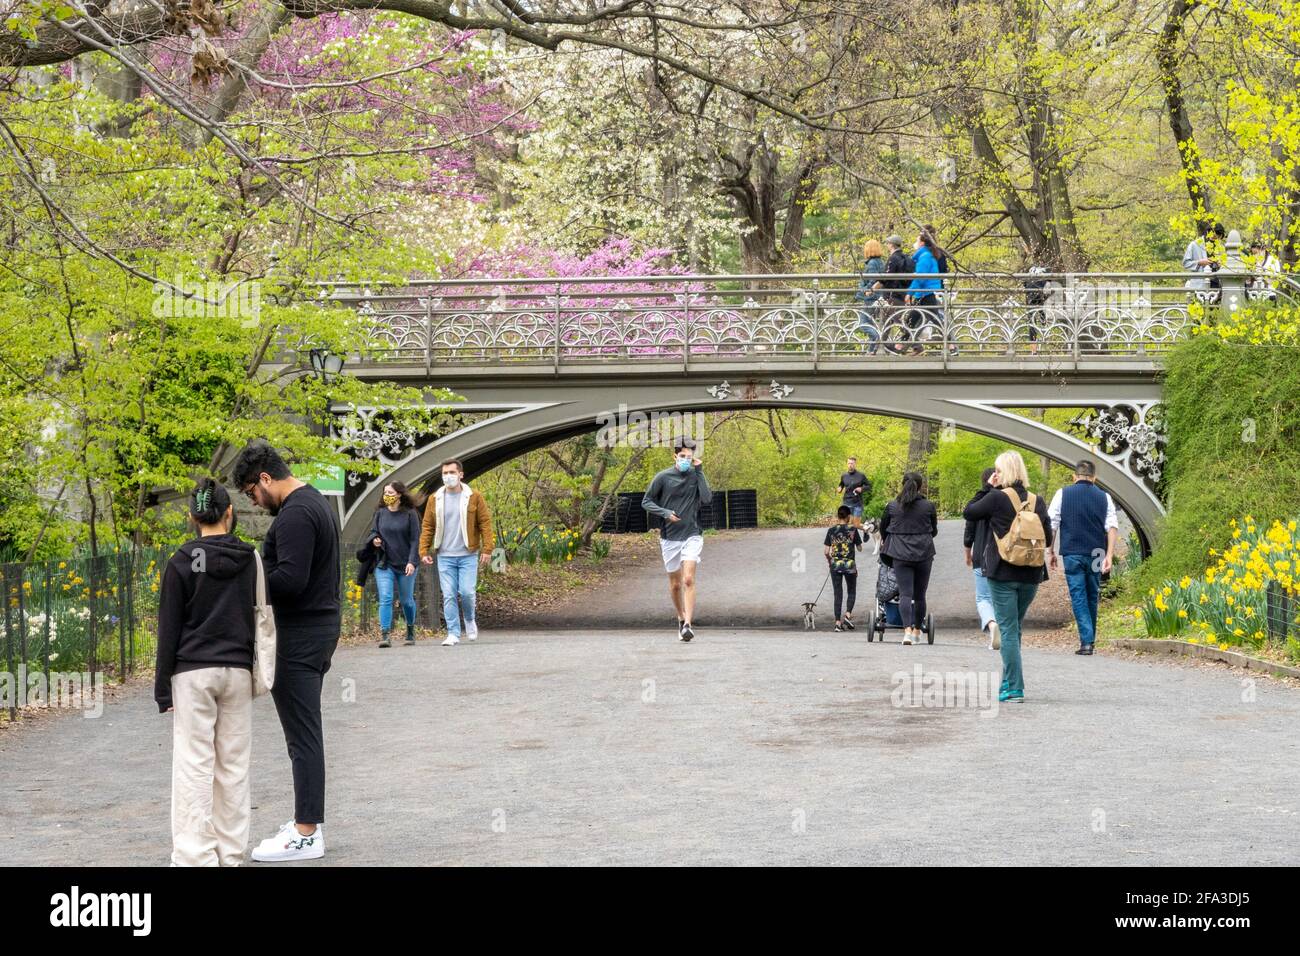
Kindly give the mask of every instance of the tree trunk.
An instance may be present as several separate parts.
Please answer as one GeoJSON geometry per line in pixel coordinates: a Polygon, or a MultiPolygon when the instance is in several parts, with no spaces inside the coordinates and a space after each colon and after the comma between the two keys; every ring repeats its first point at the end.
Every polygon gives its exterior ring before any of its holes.
{"type": "Polygon", "coordinates": [[[1166,20],[1156,47],[1156,58],[1165,92],[1166,110],[1182,166],[1183,176],[1199,234],[1203,234],[1212,224],[1210,200],[1202,179],[1200,157],[1196,150],[1193,127],[1187,111],[1178,70],[1181,58],[1178,47],[1182,39],[1185,21],[1190,13],[1200,4],[1200,0],[1172,0],[1166,20]]]}

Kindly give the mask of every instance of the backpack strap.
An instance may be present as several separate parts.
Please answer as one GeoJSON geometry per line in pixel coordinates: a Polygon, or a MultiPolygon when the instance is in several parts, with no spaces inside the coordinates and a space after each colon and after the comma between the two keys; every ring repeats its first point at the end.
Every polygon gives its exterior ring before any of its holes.
{"type": "Polygon", "coordinates": [[[1022,502],[1018,495],[1013,488],[1001,488],[1011,500],[1014,508],[1017,512],[1029,510],[1030,511],[1036,510],[1036,496],[1032,493],[1028,493],[1027,498],[1022,502]]]}

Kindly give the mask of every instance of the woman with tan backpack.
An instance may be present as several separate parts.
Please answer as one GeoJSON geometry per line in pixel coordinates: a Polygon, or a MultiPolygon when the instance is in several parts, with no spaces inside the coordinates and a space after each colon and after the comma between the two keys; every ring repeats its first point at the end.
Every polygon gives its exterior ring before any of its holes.
{"type": "Polygon", "coordinates": [[[997,457],[994,468],[998,488],[970,502],[962,514],[967,521],[988,521],[988,532],[981,565],[988,585],[1000,638],[1003,673],[999,701],[1023,702],[1024,692],[1020,645],[1022,622],[1041,582],[1047,580],[1047,556],[1052,544],[1051,525],[1046,504],[1041,497],[1027,491],[1027,471],[1021,454],[1007,450],[997,457]]]}

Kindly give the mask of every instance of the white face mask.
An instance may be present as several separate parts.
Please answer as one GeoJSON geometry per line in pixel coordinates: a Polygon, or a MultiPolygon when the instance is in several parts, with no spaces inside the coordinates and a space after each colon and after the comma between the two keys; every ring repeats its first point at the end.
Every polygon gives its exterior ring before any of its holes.
{"type": "Polygon", "coordinates": [[[460,480],[460,476],[456,474],[449,474],[447,475],[443,475],[443,485],[453,489],[459,486],[460,480]]]}

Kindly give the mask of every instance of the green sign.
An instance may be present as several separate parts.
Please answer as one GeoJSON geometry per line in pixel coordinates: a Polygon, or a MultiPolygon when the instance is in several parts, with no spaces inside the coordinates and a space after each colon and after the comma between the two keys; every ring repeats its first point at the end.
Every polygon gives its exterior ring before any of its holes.
{"type": "Polygon", "coordinates": [[[315,487],[323,495],[343,496],[345,487],[345,476],[343,466],[333,466],[318,464],[310,464],[302,468],[298,477],[315,487]]]}

